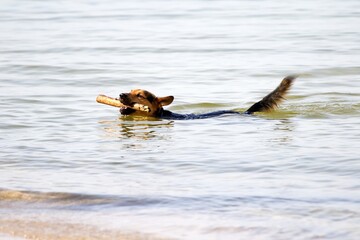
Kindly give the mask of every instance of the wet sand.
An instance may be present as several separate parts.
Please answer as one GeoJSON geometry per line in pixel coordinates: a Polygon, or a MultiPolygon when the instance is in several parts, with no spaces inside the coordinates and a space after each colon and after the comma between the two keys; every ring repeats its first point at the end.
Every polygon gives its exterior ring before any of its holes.
{"type": "Polygon", "coordinates": [[[126,240],[159,240],[160,238],[139,233],[126,233],[115,230],[107,229],[102,229],[95,226],[85,224],[69,223],[49,222],[33,220],[14,219],[8,220],[0,219],[0,240],[4,239],[11,240],[23,239],[44,240],[107,240],[111,239],[126,240]]]}

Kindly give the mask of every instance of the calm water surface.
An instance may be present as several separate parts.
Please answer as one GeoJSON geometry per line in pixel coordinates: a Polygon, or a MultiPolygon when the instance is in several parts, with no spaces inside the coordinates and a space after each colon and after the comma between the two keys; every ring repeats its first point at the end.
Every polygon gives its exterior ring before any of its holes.
{"type": "Polygon", "coordinates": [[[191,0],[185,1],[110,1],[2,1],[0,11],[0,100],[1,104],[0,147],[0,239],[27,239],[35,236],[39,239],[123,239],[360,239],[360,161],[359,157],[360,129],[360,1],[327,1],[221,1],[191,0]],[[115,97],[134,88],[145,88],[160,96],[175,95],[175,101],[168,109],[183,113],[199,113],[222,109],[244,110],[274,88],[287,74],[300,74],[286,102],[275,113],[252,116],[226,116],[203,120],[177,121],[129,118],[120,116],[117,109],[95,103],[95,97],[101,93],[115,97]]]}

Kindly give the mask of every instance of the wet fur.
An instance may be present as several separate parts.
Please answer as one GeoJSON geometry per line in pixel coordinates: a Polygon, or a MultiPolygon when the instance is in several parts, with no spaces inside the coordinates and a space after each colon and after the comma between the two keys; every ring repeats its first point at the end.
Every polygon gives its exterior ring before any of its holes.
{"type": "Polygon", "coordinates": [[[266,112],[271,111],[277,108],[281,102],[285,100],[285,96],[289,91],[293,83],[297,76],[286,76],[282,81],[278,87],[273,91],[267,95],[261,100],[252,105],[249,109],[242,113],[234,111],[228,110],[218,111],[202,114],[180,114],[176,113],[163,109],[163,105],[164,106],[171,104],[174,99],[174,96],[161,97],[157,97],[153,94],[145,90],[137,89],[133,90],[129,93],[124,93],[120,94],[120,100],[124,105],[129,106],[124,108],[120,109],[121,114],[126,115],[137,115],[160,118],[169,119],[185,120],[186,119],[201,119],[215,117],[227,114],[252,114],[256,112],[266,112]],[[135,110],[130,107],[136,103],[141,104],[149,107],[149,112],[144,112],[135,110]]]}
{"type": "Polygon", "coordinates": [[[251,106],[245,113],[250,114],[254,113],[255,112],[266,112],[271,111],[277,108],[280,103],[285,100],[285,95],[287,94],[296,78],[296,76],[287,76],[287,77],[283,79],[279,86],[276,89],[266,96],[260,101],[251,106]]]}

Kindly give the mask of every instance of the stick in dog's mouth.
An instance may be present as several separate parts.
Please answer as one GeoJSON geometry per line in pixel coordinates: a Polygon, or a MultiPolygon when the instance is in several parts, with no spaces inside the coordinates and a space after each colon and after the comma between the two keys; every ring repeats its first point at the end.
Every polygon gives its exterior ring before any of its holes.
{"type": "Polygon", "coordinates": [[[138,110],[146,112],[150,112],[151,111],[149,107],[145,105],[137,103],[135,103],[132,108],[138,110]]]}
{"type": "Polygon", "coordinates": [[[149,107],[145,105],[137,103],[133,104],[133,106],[129,106],[122,103],[121,102],[119,99],[110,97],[103,95],[98,95],[96,99],[97,102],[115,107],[124,108],[129,108],[140,111],[149,112],[151,111],[149,107]]]}
{"type": "MultiPolygon", "coordinates": [[[[126,105],[123,103],[122,102],[123,106],[120,108],[125,109],[132,109],[140,111],[149,112],[151,111],[149,107],[145,105],[137,103],[134,103],[130,105],[126,105]]],[[[119,100],[121,103],[120,99],[116,99],[119,100]]]]}

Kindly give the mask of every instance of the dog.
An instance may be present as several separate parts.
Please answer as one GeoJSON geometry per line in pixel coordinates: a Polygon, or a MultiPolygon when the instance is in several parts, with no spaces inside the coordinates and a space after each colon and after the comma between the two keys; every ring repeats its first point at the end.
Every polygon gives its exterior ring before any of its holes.
{"type": "Polygon", "coordinates": [[[138,89],[133,90],[129,93],[121,93],[119,100],[125,107],[120,108],[120,113],[123,115],[142,116],[174,120],[201,119],[216,117],[228,114],[252,114],[256,112],[266,112],[271,111],[277,108],[279,104],[283,101],[285,96],[288,92],[297,76],[286,76],[277,88],[267,95],[261,100],[257,102],[244,112],[240,112],[229,110],[224,110],[201,114],[181,114],[172,112],[163,108],[165,106],[169,105],[173,102],[174,98],[173,96],[157,97],[149,91],[138,89]],[[146,111],[135,110],[131,107],[137,104],[142,105],[146,111]]]}

